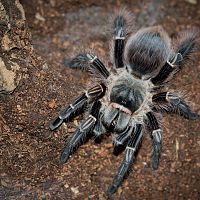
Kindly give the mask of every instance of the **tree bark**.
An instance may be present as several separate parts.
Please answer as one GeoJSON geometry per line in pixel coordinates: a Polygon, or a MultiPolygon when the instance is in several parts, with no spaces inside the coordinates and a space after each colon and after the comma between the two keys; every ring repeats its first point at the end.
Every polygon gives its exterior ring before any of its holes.
{"type": "Polygon", "coordinates": [[[28,72],[27,74],[29,68],[33,67],[37,60],[37,56],[35,54],[33,50],[33,46],[31,44],[31,35],[26,24],[25,12],[22,6],[18,0],[0,0],[0,60],[0,95],[12,93],[19,84],[22,79],[28,77],[28,72]]]}

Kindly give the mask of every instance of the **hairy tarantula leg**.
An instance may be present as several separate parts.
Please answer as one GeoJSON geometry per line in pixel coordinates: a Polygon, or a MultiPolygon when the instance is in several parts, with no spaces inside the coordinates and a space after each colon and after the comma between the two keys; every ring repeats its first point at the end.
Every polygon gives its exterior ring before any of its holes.
{"type": "Polygon", "coordinates": [[[101,103],[100,101],[96,101],[93,105],[91,109],[89,117],[81,123],[79,127],[78,127],[73,135],[66,145],[61,155],[61,159],[60,157],[61,163],[65,163],[68,159],[71,153],[72,154],[75,150],[75,149],[79,147],[80,146],[82,142],[84,142],[88,135],[89,134],[90,134],[95,125],[98,115],[100,107],[101,107],[101,103]]]}
{"type": "Polygon", "coordinates": [[[101,98],[104,94],[106,89],[104,85],[103,84],[99,84],[93,87],[88,90],[75,100],[73,104],[71,104],[66,108],[62,111],[60,112],[59,116],[50,123],[50,129],[53,130],[57,129],[63,122],[67,120],[67,121],[70,120],[76,116],[84,109],[87,104],[88,103],[92,102],[99,98],[101,98]]]}
{"type": "Polygon", "coordinates": [[[91,53],[83,53],[76,56],[76,57],[69,61],[65,61],[65,65],[69,66],[71,68],[80,69],[84,69],[89,72],[97,76],[99,76],[105,78],[109,78],[107,77],[111,74],[109,72],[104,65],[100,59],[96,56],[91,53]]]}
{"type": "Polygon", "coordinates": [[[198,47],[199,45],[199,31],[195,29],[191,30],[182,31],[179,35],[179,39],[175,42],[177,43],[175,53],[176,51],[176,55],[172,58],[166,62],[166,63],[161,69],[158,75],[152,79],[151,79],[153,84],[157,85],[161,85],[163,83],[167,80],[168,81],[181,69],[184,64],[192,59],[192,55],[198,47]]]}
{"type": "Polygon", "coordinates": [[[133,163],[135,159],[135,155],[136,153],[142,138],[143,134],[143,129],[141,124],[136,124],[136,127],[134,131],[134,135],[130,138],[130,140],[127,145],[125,152],[125,156],[121,165],[118,170],[118,172],[116,176],[115,176],[111,186],[109,188],[107,192],[107,193],[109,197],[114,193],[116,192],[119,187],[122,183],[125,177],[125,176],[130,168],[131,164],[133,163]]]}
{"type": "Polygon", "coordinates": [[[125,25],[126,21],[124,17],[120,15],[116,17],[114,21],[114,50],[113,54],[114,59],[114,63],[116,67],[116,68],[120,68],[124,67],[123,58],[124,49],[125,41],[125,25]]]}
{"type": "Polygon", "coordinates": [[[177,41],[176,42],[176,52],[181,54],[183,58],[177,63],[176,63],[180,69],[181,67],[182,69],[182,65],[186,62],[190,60],[192,55],[199,47],[199,38],[200,40],[199,30],[195,28],[188,30],[186,30],[182,31],[179,35],[179,37],[177,41]]]}
{"type": "Polygon", "coordinates": [[[120,132],[114,134],[113,139],[114,148],[113,152],[115,155],[119,155],[122,151],[124,151],[125,148],[128,140],[131,136],[131,135],[133,132],[134,126],[127,126],[127,127],[124,131],[120,133],[120,132]]]}
{"type": "Polygon", "coordinates": [[[131,135],[133,131],[134,127],[132,126],[127,126],[127,127],[124,131],[120,133],[116,133],[113,139],[114,144],[116,147],[120,145],[123,145],[128,139],[131,135]]]}
{"type": "Polygon", "coordinates": [[[180,98],[177,94],[169,92],[163,92],[161,93],[155,94],[152,98],[152,100],[153,102],[158,104],[158,107],[160,103],[161,104],[160,109],[154,109],[157,111],[165,111],[168,113],[172,113],[179,114],[185,118],[187,119],[194,120],[198,119],[199,117],[199,115],[191,110],[189,106],[187,105],[185,101],[180,98]],[[162,107],[162,103],[169,103],[169,105],[168,105],[163,108],[162,107]]]}
{"type": "Polygon", "coordinates": [[[149,112],[145,115],[147,115],[149,127],[150,127],[151,134],[150,134],[152,141],[153,148],[152,159],[152,168],[155,169],[153,170],[158,169],[160,157],[161,152],[162,148],[162,131],[157,120],[155,116],[152,112],[149,112]]]}
{"type": "Polygon", "coordinates": [[[160,85],[166,82],[166,81],[169,77],[171,75],[177,70],[176,67],[178,64],[178,63],[182,61],[183,59],[182,55],[179,53],[177,53],[174,58],[172,58],[169,62],[168,60],[164,66],[163,66],[158,74],[158,75],[151,79],[151,80],[154,85],[160,85]]]}

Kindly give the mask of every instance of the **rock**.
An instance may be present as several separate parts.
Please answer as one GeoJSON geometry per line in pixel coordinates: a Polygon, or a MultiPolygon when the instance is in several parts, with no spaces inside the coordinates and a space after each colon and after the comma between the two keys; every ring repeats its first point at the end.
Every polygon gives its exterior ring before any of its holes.
{"type": "Polygon", "coordinates": [[[197,0],[184,0],[187,2],[191,4],[196,5],[197,4],[197,0]]]}
{"type": "Polygon", "coordinates": [[[9,93],[13,91],[16,87],[18,84],[21,77],[16,75],[16,74],[20,67],[19,66],[17,63],[13,63],[10,70],[7,69],[5,64],[1,57],[0,58],[0,93],[9,93]]]}
{"type": "Polygon", "coordinates": [[[35,18],[40,21],[44,22],[45,20],[45,19],[40,13],[36,13],[35,18]]]}
{"type": "Polygon", "coordinates": [[[69,188],[69,185],[67,183],[63,186],[66,188],[69,188]]]}
{"type": "Polygon", "coordinates": [[[49,108],[51,108],[52,109],[57,107],[56,102],[54,99],[52,100],[48,103],[49,108]]]}
{"type": "Polygon", "coordinates": [[[78,187],[72,187],[70,188],[72,192],[76,195],[79,193],[78,187]]]}

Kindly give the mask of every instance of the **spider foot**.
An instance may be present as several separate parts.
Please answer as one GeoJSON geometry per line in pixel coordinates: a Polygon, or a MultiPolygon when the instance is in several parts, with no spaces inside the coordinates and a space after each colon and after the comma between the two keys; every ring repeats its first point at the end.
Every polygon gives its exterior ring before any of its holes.
{"type": "Polygon", "coordinates": [[[118,173],[113,180],[112,184],[110,186],[107,191],[108,198],[109,197],[111,197],[118,189],[122,184],[124,179],[128,172],[130,168],[130,167],[134,161],[135,157],[134,156],[134,151],[130,150],[131,149],[126,149],[126,154],[125,159],[129,159],[126,161],[124,160],[119,169],[118,173]]]}
{"type": "Polygon", "coordinates": [[[63,118],[62,120],[59,116],[51,122],[49,126],[50,130],[54,130],[58,128],[63,122],[63,118]]]}
{"type": "Polygon", "coordinates": [[[161,148],[162,148],[161,143],[158,143],[154,144],[154,147],[152,157],[152,167],[154,170],[158,169],[159,165],[160,158],[161,148]]]}
{"type": "Polygon", "coordinates": [[[189,106],[190,105],[187,105],[185,101],[180,98],[180,97],[175,94],[171,93],[167,93],[166,99],[173,105],[176,106],[181,116],[182,116],[187,119],[192,120],[197,120],[199,117],[199,115],[191,110],[189,106]]]}
{"type": "Polygon", "coordinates": [[[60,160],[61,164],[65,164],[63,163],[67,162],[67,160],[68,160],[71,153],[69,145],[68,147],[67,145],[64,149],[62,154],[61,155],[60,160]]]}
{"type": "Polygon", "coordinates": [[[108,188],[107,193],[107,194],[109,198],[117,191],[121,184],[121,182],[124,180],[117,180],[116,178],[115,183],[114,185],[114,183],[108,188]]]}
{"type": "Polygon", "coordinates": [[[191,120],[195,120],[199,119],[200,115],[197,113],[191,111],[189,107],[185,104],[181,104],[178,106],[180,114],[181,115],[185,118],[191,120]]]}
{"type": "Polygon", "coordinates": [[[150,135],[151,137],[153,150],[152,155],[152,167],[154,170],[158,169],[159,165],[159,163],[162,147],[162,129],[161,129],[157,119],[154,114],[155,113],[149,112],[147,114],[148,122],[150,130],[150,135]]]}

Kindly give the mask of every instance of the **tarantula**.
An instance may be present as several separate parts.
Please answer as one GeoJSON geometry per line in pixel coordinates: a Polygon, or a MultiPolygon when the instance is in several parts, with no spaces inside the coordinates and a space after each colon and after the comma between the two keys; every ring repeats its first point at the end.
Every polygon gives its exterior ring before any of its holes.
{"type": "Polygon", "coordinates": [[[124,158],[112,183],[107,192],[108,197],[115,193],[123,181],[135,159],[136,155],[144,134],[144,130],[148,130],[152,143],[152,169],[158,169],[162,145],[162,129],[160,121],[163,112],[178,114],[189,120],[195,120],[200,117],[197,113],[193,112],[181,96],[166,89],[167,84],[182,67],[186,62],[191,60],[191,56],[197,46],[199,39],[196,30],[187,30],[179,34],[179,38],[174,40],[176,44],[172,49],[171,40],[168,35],[161,26],[156,26],[147,28],[143,28],[137,31],[132,31],[130,24],[134,20],[125,12],[121,12],[113,19],[113,36],[111,54],[113,69],[109,71],[97,55],[88,51],[79,54],[74,58],[67,62],[67,65],[72,68],[84,69],[96,77],[97,84],[86,91],[60,113],[56,119],[51,122],[50,129],[53,130],[59,127],[64,121],[68,121],[89,108],[88,117],[79,126],[66,145],[61,155],[61,162],[64,163],[68,160],[70,155],[89,137],[94,136],[96,140],[101,140],[102,136],[111,130],[113,138],[114,150],[118,150],[122,148],[125,152],[124,158]]]}

